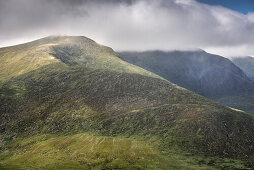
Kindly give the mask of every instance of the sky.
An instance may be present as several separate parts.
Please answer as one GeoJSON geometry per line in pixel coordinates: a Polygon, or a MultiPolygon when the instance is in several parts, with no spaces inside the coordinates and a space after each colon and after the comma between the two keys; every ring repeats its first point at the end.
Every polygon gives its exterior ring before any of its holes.
{"type": "Polygon", "coordinates": [[[112,47],[115,51],[130,51],[163,50],[167,51],[174,50],[182,50],[203,49],[208,52],[221,55],[226,57],[239,56],[254,56],[254,19],[253,0],[148,0],[0,0],[0,47],[10,46],[30,41],[50,35],[77,35],[89,37],[101,44],[112,47]]]}
{"type": "Polygon", "coordinates": [[[225,7],[230,9],[233,10],[240,12],[244,14],[248,14],[250,12],[254,12],[254,0],[198,0],[199,2],[204,3],[211,5],[217,5],[225,7]]]}

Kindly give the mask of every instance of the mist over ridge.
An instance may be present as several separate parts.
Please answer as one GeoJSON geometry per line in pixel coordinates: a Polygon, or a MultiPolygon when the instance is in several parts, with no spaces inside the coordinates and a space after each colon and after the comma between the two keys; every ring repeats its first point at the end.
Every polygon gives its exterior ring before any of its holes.
{"type": "Polygon", "coordinates": [[[61,1],[53,0],[44,1],[34,0],[11,0],[5,1],[1,0],[0,5],[0,46],[7,46],[25,42],[47,36],[56,34],[71,35],[83,35],[89,37],[102,44],[109,46],[118,51],[126,51],[163,50],[167,51],[176,49],[180,50],[184,49],[201,48],[211,53],[227,56],[245,56],[254,55],[254,51],[252,47],[254,43],[254,14],[250,12],[246,15],[221,6],[213,6],[201,3],[194,0],[160,0],[156,1],[152,0],[123,0],[119,1],[113,0],[94,1],[88,0],[61,1]]]}

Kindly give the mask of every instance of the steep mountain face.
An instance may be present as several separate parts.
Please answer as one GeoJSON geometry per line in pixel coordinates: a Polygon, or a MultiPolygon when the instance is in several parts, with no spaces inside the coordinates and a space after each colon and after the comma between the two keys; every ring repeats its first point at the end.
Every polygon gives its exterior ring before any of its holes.
{"type": "Polygon", "coordinates": [[[241,57],[237,58],[233,58],[231,59],[233,63],[243,70],[249,78],[253,80],[254,82],[254,58],[252,57],[241,57]]]}
{"type": "MultiPolygon", "coordinates": [[[[86,168],[112,169],[116,168],[143,169],[163,169],[170,168],[177,169],[240,168],[253,167],[254,139],[254,122],[253,117],[243,112],[236,111],[207,99],[160,78],[142,75],[143,69],[135,68],[142,70],[141,75],[137,72],[131,73],[111,69],[91,68],[84,64],[79,64],[79,55],[74,54],[78,49],[73,52],[55,50],[53,55],[60,59],[50,64],[46,64],[38,68],[16,76],[0,84],[0,168],[21,168],[25,169],[34,167],[50,169],[61,168],[77,169],[86,168]]],[[[101,62],[99,53],[95,61],[101,62]]],[[[125,63],[125,68],[134,66],[125,63]]],[[[13,61],[18,61],[14,56],[13,61]]]]}
{"type": "Polygon", "coordinates": [[[247,77],[244,72],[229,60],[223,57],[215,55],[210,54],[200,50],[201,51],[182,51],[164,52],[160,51],[136,52],[125,52],[119,53],[119,57],[124,60],[128,62],[136,65],[155,73],[176,84],[183,87],[209,98],[219,101],[230,106],[233,106],[239,109],[244,109],[249,111],[254,109],[254,100],[250,102],[247,106],[242,106],[248,103],[242,104],[238,97],[241,96],[248,95],[250,99],[254,92],[254,82],[247,77]],[[236,99],[232,103],[232,98],[236,99]]]}
{"type": "Polygon", "coordinates": [[[155,73],[176,84],[183,87],[207,97],[213,98],[214,97],[220,97],[230,95],[236,95],[250,92],[254,87],[254,83],[245,75],[243,71],[236,66],[229,60],[220,56],[210,54],[203,51],[175,51],[171,52],[153,51],[143,52],[139,53],[131,52],[124,52],[120,53],[120,58],[130,63],[137,65],[155,73]]]}
{"type": "Polygon", "coordinates": [[[79,36],[50,36],[32,42],[16,46],[8,47],[0,49],[0,69],[1,67],[0,76],[0,81],[6,81],[12,78],[17,76],[39,68],[46,65],[56,63],[62,62],[66,64],[71,66],[78,65],[82,65],[86,67],[94,68],[109,69],[116,71],[133,73],[137,73],[148,76],[159,77],[154,74],[136,66],[127,63],[117,57],[115,52],[111,48],[104,46],[98,44],[92,40],[88,38],[79,36]]]}

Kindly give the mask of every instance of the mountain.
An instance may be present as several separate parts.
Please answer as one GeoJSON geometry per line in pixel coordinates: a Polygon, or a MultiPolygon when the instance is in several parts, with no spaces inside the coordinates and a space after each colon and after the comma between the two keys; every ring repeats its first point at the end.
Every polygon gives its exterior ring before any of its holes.
{"type": "MultiPolygon", "coordinates": [[[[73,54],[80,49],[86,54],[86,46],[91,46],[87,42],[70,54],[70,51],[56,50],[45,55],[28,56],[35,60],[41,56],[41,60],[52,56],[52,63],[41,65],[35,69],[19,74],[14,70],[15,74],[9,71],[15,77],[4,79],[0,85],[0,168],[19,169],[32,169],[36,168],[53,169],[166,169],[219,169],[223,168],[236,169],[250,168],[254,166],[253,144],[254,138],[254,121],[252,116],[240,111],[234,110],[219,104],[169,82],[140,68],[136,66],[135,69],[142,72],[121,71],[134,66],[117,58],[111,59],[112,63],[119,62],[124,64],[116,68],[112,67],[105,68],[99,64],[105,59],[104,53],[94,56],[93,68],[86,64],[80,63],[80,57],[73,54]]],[[[46,39],[42,39],[30,43],[34,50],[41,47],[46,39]]],[[[18,66],[21,60],[18,54],[11,57],[13,65],[18,66]]],[[[21,55],[27,44],[15,46],[21,55]]],[[[45,43],[53,44],[57,41],[63,41],[58,38],[51,38],[45,43]]],[[[72,47],[80,42],[87,39],[81,36],[79,41],[71,42],[72,47]]],[[[35,68],[39,63],[30,64],[29,68],[35,68]]],[[[1,59],[10,56],[2,52],[1,59]]],[[[7,75],[6,70],[0,70],[1,75],[7,75]]],[[[7,54],[12,53],[13,47],[9,47],[7,54]]],[[[63,39],[76,39],[76,37],[63,37],[63,39]]]]}
{"type": "Polygon", "coordinates": [[[197,93],[201,95],[220,102],[229,106],[252,112],[254,109],[254,82],[247,77],[243,71],[230,61],[230,60],[220,56],[207,53],[204,51],[201,50],[197,51],[174,51],[168,52],[158,51],[136,52],[122,52],[118,54],[120,58],[130,63],[134,64],[161,76],[171,82],[197,93]],[[248,96],[248,103],[242,101],[243,96],[248,96]]]}
{"type": "Polygon", "coordinates": [[[232,62],[236,65],[243,70],[250,79],[254,80],[254,58],[252,57],[238,57],[240,58],[235,57],[237,58],[232,58],[232,62]]]}
{"type": "Polygon", "coordinates": [[[3,48],[0,49],[0,58],[1,62],[0,65],[1,70],[0,75],[0,81],[6,81],[12,78],[23,74],[39,68],[49,64],[62,62],[70,66],[78,65],[82,65],[93,68],[110,69],[116,71],[132,73],[137,73],[149,76],[158,77],[158,76],[139,67],[134,66],[119,59],[116,54],[111,48],[100,45],[88,38],[80,36],[50,36],[38,40],[21,45],[3,48]]]}

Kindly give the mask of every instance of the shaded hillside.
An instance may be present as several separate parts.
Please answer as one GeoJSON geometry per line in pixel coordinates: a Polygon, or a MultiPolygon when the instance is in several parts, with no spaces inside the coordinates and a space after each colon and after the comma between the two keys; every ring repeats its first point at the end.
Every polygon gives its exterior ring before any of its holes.
{"type": "Polygon", "coordinates": [[[253,80],[254,82],[254,58],[252,57],[241,57],[237,58],[233,58],[231,59],[233,63],[243,70],[249,78],[253,80]]]}
{"type": "Polygon", "coordinates": [[[200,50],[201,51],[179,51],[165,52],[159,51],[137,52],[125,52],[119,53],[119,57],[124,60],[130,63],[134,64],[157,74],[171,82],[195,92],[204,96],[218,101],[222,101],[221,98],[224,98],[222,103],[232,107],[234,107],[248,111],[254,110],[254,100],[250,102],[253,104],[242,103],[238,96],[248,95],[249,97],[254,96],[254,82],[249,79],[242,70],[235,65],[229,60],[223,57],[215,55],[210,54],[200,50]],[[231,102],[232,98],[236,99],[233,103],[231,102]],[[242,106],[247,104],[247,106],[242,107],[242,106]]]}
{"type": "Polygon", "coordinates": [[[81,65],[92,68],[98,68],[109,69],[122,72],[137,73],[148,76],[159,77],[152,73],[147,71],[143,69],[127,63],[116,57],[116,54],[111,48],[100,45],[88,38],[80,36],[50,36],[45,38],[44,38],[28,43],[10,47],[0,48],[0,69],[0,81],[5,81],[9,79],[36,69],[49,64],[63,62],[69,65],[81,65]]]}
{"type": "MultiPolygon", "coordinates": [[[[118,59],[111,60],[110,56],[106,57],[90,50],[89,54],[94,54],[93,64],[84,59],[84,48],[88,48],[83,43],[82,48],[61,48],[52,45],[51,51],[47,53],[54,58],[52,64],[37,65],[47,56],[38,54],[37,56],[26,54],[28,58],[34,59],[35,63],[29,63],[26,71],[22,73],[10,70],[10,74],[15,75],[11,78],[5,76],[0,84],[0,168],[19,169],[32,169],[36,168],[53,169],[60,169],[64,168],[73,169],[87,168],[108,169],[120,168],[133,169],[191,169],[248,168],[253,167],[254,151],[253,143],[254,139],[254,122],[253,117],[245,113],[233,110],[205,98],[162,79],[158,76],[150,77],[151,73],[118,59]],[[103,61],[112,61],[111,66],[106,68],[103,61]],[[36,59],[41,56],[40,62],[36,59]],[[90,68],[91,64],[95,68],[90,68]]],[[[64,42],[69,37],[63,37],[59,39],[54,38],[43,39],[29,44],[19,45],[17,50],[27,49],[27,45],[34,46],[33,50],[37,51],[38,44],[46,42],[53,45],[57,41],[64,42]]],[[[9,56],[14,48],[9,47],[1,50],[9,50],[2,58],[11,58],[12,64],[18,66],[21,61],[19,55],[9,56]]],[[[82,44],[83,36],[80,41],[75,38],[74,44],[82,44]]],[[[1,69],[1,75],[7,75],[6,71],[1,69]]]]}

